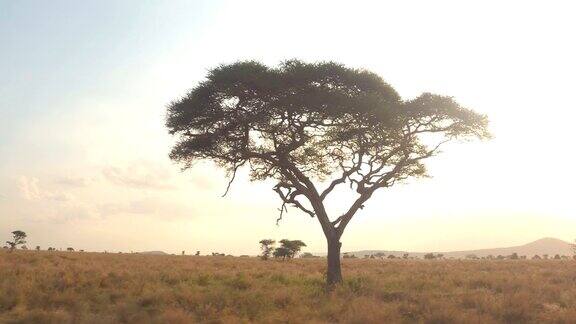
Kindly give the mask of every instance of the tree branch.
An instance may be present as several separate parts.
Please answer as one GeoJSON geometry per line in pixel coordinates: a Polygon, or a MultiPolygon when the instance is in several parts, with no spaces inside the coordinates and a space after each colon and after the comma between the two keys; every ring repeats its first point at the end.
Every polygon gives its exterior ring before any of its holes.
{"type": "Polygon", "coordinates": [[[244,160],[244,161],[238,164],[237,164],[233,167],[232,176],[229,182],[228,183],[226,190],[222,196],[223,197],[225,197],[229,191],[230,188],[235,178],[238,168],[245,164],[246,160],[244,160]]]}
{"type": "Polygon", "coordinates": [[[284,212],[287,211],[286,204],[290,204],[298,208],[313,217],[315,216],[315,212],[311,211],[302,205],[296,198],[299,195],[303,195],[303,193],[298,190],[294,188],[294,186],[288,183],[284,182],[279,182],[273,189],[279,195],[282,200],[282,205],[281,205],[279,218],[277,220],[277,224],[282,218],[284,212]],[[287,189],[287,193],[282,192],[282,188],[287,189]]]}

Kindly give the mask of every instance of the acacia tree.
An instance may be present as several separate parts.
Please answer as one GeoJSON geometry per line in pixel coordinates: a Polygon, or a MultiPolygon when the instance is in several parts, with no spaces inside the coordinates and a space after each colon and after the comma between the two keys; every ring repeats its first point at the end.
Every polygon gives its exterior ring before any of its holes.
{"type": "Polygon", "coordinates": [[[328,252],[327,282],[330,286],[342,280],[340,264],[340,239],[350,221],[379,188],[387,188],[409,177],[421,177],[427,175],[423,160],[435,155],[442,144],[457,138],[488,138],[487,117],[461,106],[449,97],[425,93],[412,100],[403,100],[394,89],[375,74],[368,71],[349,68],[333,62],[311,64],[292,59],[274,68],[252,61],[223,65],[209,71],[207,78],[182,98],[174,101],[168,106],[166,125],[170,133],[178,138],[169,157],[181,163],[184,169],[191,167],[196,160],[209,160],[226,169],[230,178],[227,193],[239,167],[248,166],[252,180],[273,179],[276,183],[274,189],[281,201],[279,221],[289,205],[317,219],[327,240],[328,252]],[[329,214],[327,198],[346,184],[356,195],[346,210],[329,214]]]}
{"type": "Polygon", "coordinates": [[[6,241],[11,251],[12,251],[17,248],[18,245],[23,245],[27,242],[25,240],[27,236],[25,232],[18,230],[12,232],[13,237],[13,241],[6,241]]]}
{"type": "Polygon", "coordinates": [[[275,242],[275,240],[269,239],[264,239],[259,242],[261,246],[262,253],[261,258],[264,260],[268,260],[273,251],[275,242]]]}
{"type": "Polygon", "coordinates": [[[287,257],[289,258],[293,258],[300,252],[301,248],[306,246],[306,244],[300,240],[292,240],[284,239],[280,241],[281,245],[281,248],[285,248],[288,252],[287,257]]]}

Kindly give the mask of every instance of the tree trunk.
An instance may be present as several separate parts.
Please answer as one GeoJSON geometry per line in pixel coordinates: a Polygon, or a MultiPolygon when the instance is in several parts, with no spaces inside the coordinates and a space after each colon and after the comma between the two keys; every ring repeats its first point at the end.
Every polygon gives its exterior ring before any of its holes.
{"type": "Polygon", "coordinates": [[[340,259],[340,254],[341,244],[338,237],[327,237],[328,248],[327,263],[327,285],[329,289],[342,282],[341,266],[340,259]]]}

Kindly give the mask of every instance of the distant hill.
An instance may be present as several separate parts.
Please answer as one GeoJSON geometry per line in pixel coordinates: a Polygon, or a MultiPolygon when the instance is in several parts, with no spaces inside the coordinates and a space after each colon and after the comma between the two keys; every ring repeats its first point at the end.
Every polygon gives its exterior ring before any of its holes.
{"type": "Polygon", "coordinates": [[[139,254],[156,255],[168,255],[168,253],[161,251],[145,251],[143,252],[138,252],[139,254]]]}
{"type": "MultiPolygon", "coordinates": [[[[447,258],[463,258],[469,255],[475,255],[478,257],[485,257],[490,255],[495,256],[501,255],[506,256],[516,253],[520,256],[525,255],[529,257],[536,255],[542,255],[547,254],[552,257],[557,254],[571,256],[573,253],[572,245],[565,241],[554,238],[545,238],[520,246],[497,248],[459,251],[445,252],[434,252],[443,254],[447,258]]],[[[400,257],[406,253],[413,257],[422,257],[427,253],[421,252],[395,251],[376,250],[364,250],[360,251],[346,252],[347,254],[362,257],[365,255],[370,255],[380,253],[387,255],[393,255],[400,257]]]]}

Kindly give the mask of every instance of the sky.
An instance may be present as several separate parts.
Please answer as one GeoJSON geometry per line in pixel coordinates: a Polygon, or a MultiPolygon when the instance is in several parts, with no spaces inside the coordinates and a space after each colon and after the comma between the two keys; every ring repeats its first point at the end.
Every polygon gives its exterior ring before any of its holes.
{"type": "MultiPolygon", "coordinates": [[[[163,125],[168,102],[180,97],[204,79],[208,68],[251,58],[273,66],[292,57],[310,62],[331,60],[378,73],[407,100],[425,92],[452,96],[461,104],[489,116],[493,140],[451,144],[427,164],[432,178],[413,180],[376,193],[350,223],[342,239],[343,251],[374,249],[421,251],[447,251],[519,245],[547,236],[572,241],[576,236],[576,208],[573,203],[575,177],[572,122],[576,116],[574,93],[576,62],[574,6],[570,1],[537,2],[527,1],[434,1],[289,1],[0,1],[0,240],[8,240],[13,229],[28,232],[28,246],[84,249],[90,251],[148,251],[257,254],[259,239],[300,239],[308,244],[304,251],[323,252],[327,247],[318,221],[294,209],[276,226],[280,201],[272,190],[273,182],[251,182],[243,171],[226,197],[221,197],[227,185],[225,172],[204,161],[185,171],[167,157],[174,140],[163,125]]],[[[336,202],[333,210],[346,207],[336,202]]]]}

